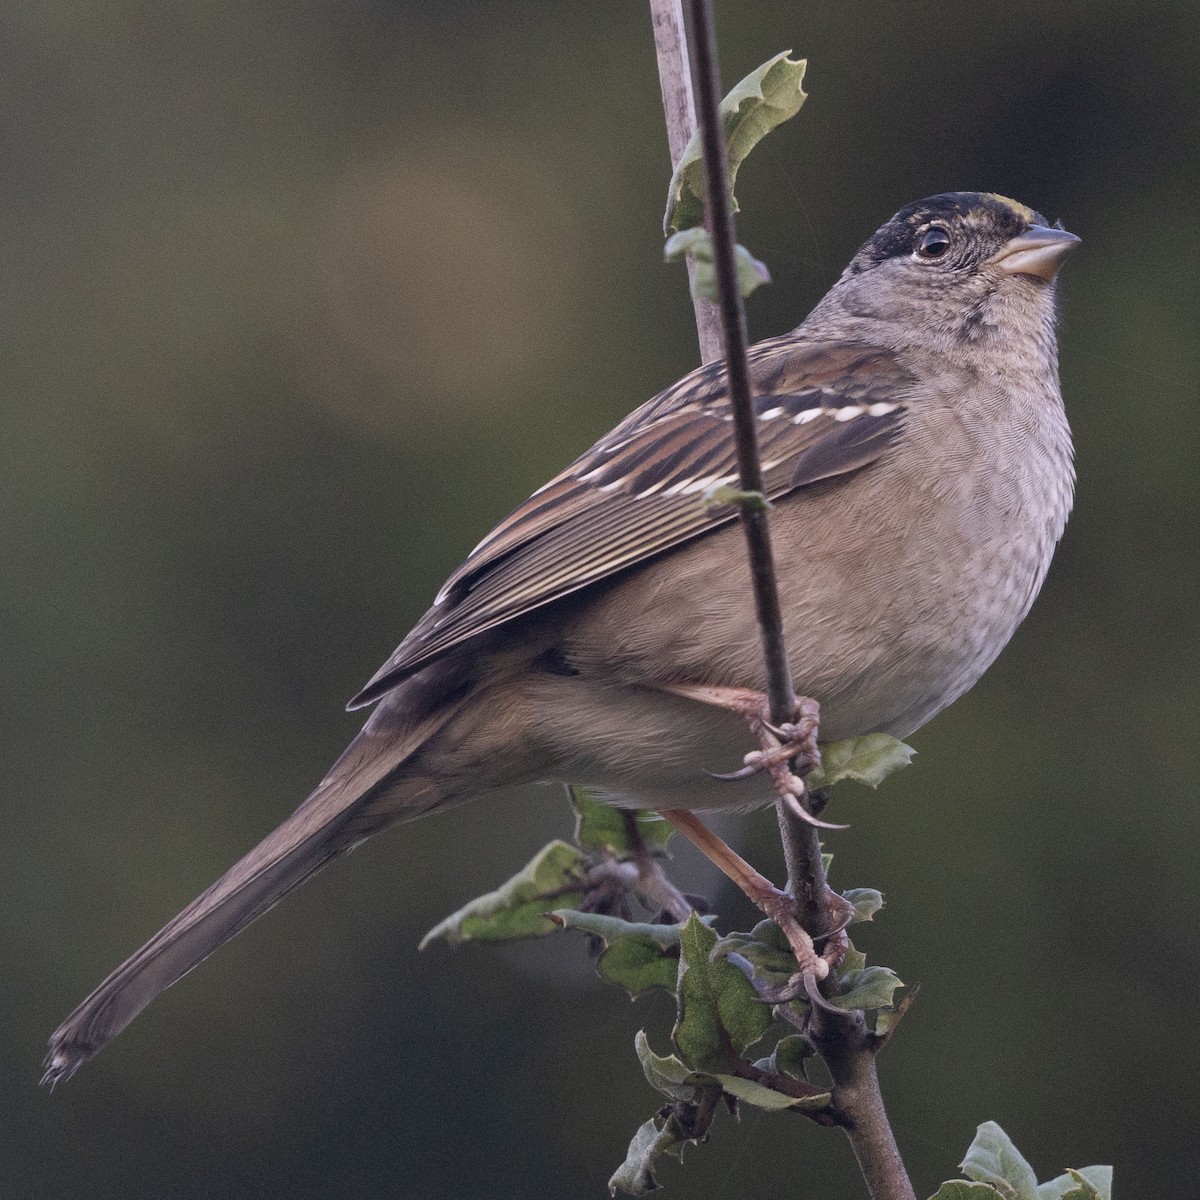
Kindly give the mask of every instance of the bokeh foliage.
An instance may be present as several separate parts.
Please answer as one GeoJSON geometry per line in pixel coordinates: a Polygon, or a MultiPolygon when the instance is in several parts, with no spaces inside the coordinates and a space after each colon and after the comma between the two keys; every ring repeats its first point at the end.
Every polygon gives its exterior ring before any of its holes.
{"type": "MultiPolygon", "coordinates": [[[[438,918],[570,831],[558,794],[521,794],[506,819],[469,805],[383,837],[321,877],[180,985],[54,1098],[35,1090],[42,1039],[85,990],[293,807],[357,727],[340,711],[488,525],[644,398],[695,364],[691,310],[679,269],[661,266],[661,204],[668,172],[647,14],[642,5],[145,2],[39,0],[3,6],[5,403],[0,411],[5,836],[0,841],[0,936],[4,961],[0,1133],[6,1195],[95,1200],[120,1197],[595,1196],[652,1096],[629,1045],[640,1028],[662,1047],[673,1014],[652,994],[628,1008],[597,980],[577,938],[497,951],[414,950],[438,918]]],[[[921,757],[879,793],[854,788],[836,803],[838,869],[885,889],[889,919],[859,939],[923,993],[882,1063],[890,1110],[920,1192],[948,1176],[980,1120],[996,1118],[1044,1178],[1068,1163],[1114,1162],[1124,1195],[1167,1195],[1196,1164],[1196,1024],[1187,1019],[1200,978],[1192,850],[1197,838],[1199,375],[1196,190],[1200,30],[1191,1],[905,6],[721,4],[723,72],[732,81],[785,45],[809,60],[803,116],[774,134],[739,174],[740,234],[775,279],[748,301],[753,337],[794,326],[869,233],[903,202],[943,189],[980,188],[1020,197],[1085,238],[1063,275],[1062,375],[1079,449],[1079,503],[1044,593],[1014,644],[975,691],[913,740],[921,757]]],[[[774,1197],[794,1178],[797,1146],[832,1200],[861,1188],[842,1138],[753,1116],[720,1125],[699,1169],[664,1170],[673,1197],[774,1197]]],[[[726,828],[744,854],[770,866],[776,837],[769,814],[726,828]]]]}

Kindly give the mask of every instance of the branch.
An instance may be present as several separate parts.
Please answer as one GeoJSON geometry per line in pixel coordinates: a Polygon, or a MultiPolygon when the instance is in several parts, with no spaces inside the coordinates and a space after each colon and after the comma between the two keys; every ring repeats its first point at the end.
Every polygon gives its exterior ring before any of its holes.
{"type": "MultiPolygon", "coordinates": [[[[736,272],[734,222],[728,190],[726,149],[719,112],[720,101],[715,38],[709,3],[704,0],[690,0],[696,59],[694,69],[698,95],[706,184],[706,223],[711,240],[718,293],[728,383],[742,492],[764,493],[749,375],[745,312],[736,272]]],[[[793,720],[796,700],[783,638],[782,620],[766,511],[759,505],[738,506],[750,556],[755,601],[767,670],[767,691],[773,723],[782,724],[793,720]]]]}
{"type": "MultiPolygon", "coordinates": [[[[736,273],[734,221],[727,184],[726,150],[720,117],[719,70],[710,2],[689,0],[695,55],[695,68],[706,178],[706,221],[713,251],[730,396],[742,491],[762,493],[763,483],[748,368],[745,313],[736,273]]],[[[751,505],[741,505],[740,516],[747,541],[757,614],[762,640],[772,721],[777,725],[792,721],[796,703],[782,629],[782,620],[766,511],[751,505]]],[[[826,881],[817,830],[794,817],[781,802],[776,807],[788,876],[788,890],[798,902],[801,925],[818,933],[830,926],[825,914],[826,881]]]]}
{"type": "MultiPolygon", "coordinates": [[[[697,128],[685,23],[681,0],[650,0],[650,4],[662,97],[672,169],[676,167],[697,128]]],[[[722,353],[721,320],[716,304],[697,294],[694,284],[696,266],[694,255],[688,254],[687,268],[702,362],[706,363],[720,358],[722,353]]]]}
{"type": "Polygon", "coordinates": [[[848,1136],[872,1200],[917,1200],[887,1118],[877,1074],[876,1053],[886,1039],[877,1037],[868,1031],[861,1012],[833,1010],[813,1003],[807,1035],[829,1069],[834,1084],[831,1105],[836,1120],[848,1136]]]}
{"type": "MultiPolygon", "coordinates": [[[[742,492],[764,492],[749,378],[745,314],[736,274],[734,224],[729,194],[725,144],[719,109],[719,69],[710,0],[688,0],[696,89],[705,171],[706,222],[712,246],[742,492]]],[[[879,1043],[867,1029],[861,1013],[832,1011],[813,994],[810,1036],[829,1068],[834,1082],[832,1106],[836,1120],[846,1129],[873,1200],[916,1200],[884,1111],[876,1073],[875,1053],[879,1043]]],[[[792,720],[796,703],[786,650],[766,512],[761,506],[742,504],[738,507],[748,546],[757,615],[761,631],[772,722],[782,724],[792,720]]],[[[823,915],[827,884],[815,829],[800,824],[777,803],[792,893],[800,903],[806,928],[823,915]]],[[[678,102],[667,83],[677,69],[663,70],[664,38],[660,36],[660,12],[679,5],[651,0],[668,123],[678,119],[678,102]]],[[[684,44],[680,42],[679,72],[684,71],[684,44]]],[[[677,133],[669,127],[674,159],[677,133]]],[[[816,980],[806,980],[815,992],[816,980]]]]}

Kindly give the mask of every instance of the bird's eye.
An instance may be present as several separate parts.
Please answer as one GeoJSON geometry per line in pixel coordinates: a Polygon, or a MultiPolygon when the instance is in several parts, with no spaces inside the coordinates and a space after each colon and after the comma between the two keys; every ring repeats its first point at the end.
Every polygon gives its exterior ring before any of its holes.
{"type": "Polygon", "coordinates": [[[948,232],[940,227],[932,227],[924,232],[920,238],[916,250],[917,257],[928,260],[940,258],[949,250],[951,242],[948,232]]]}

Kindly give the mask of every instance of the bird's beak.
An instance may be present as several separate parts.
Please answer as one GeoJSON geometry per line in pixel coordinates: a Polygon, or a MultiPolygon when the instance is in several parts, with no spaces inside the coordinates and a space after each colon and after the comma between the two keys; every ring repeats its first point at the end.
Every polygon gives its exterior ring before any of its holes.
{"type": "Polygon", "coordinates": [[[1064,259],[1080,242],[1080,238],[1064,230],[1034,224],[1023,233],[1009,240],[989,261],[1003,273],[1035,276],[1048,282],[1053,281],[1064,259]]]}

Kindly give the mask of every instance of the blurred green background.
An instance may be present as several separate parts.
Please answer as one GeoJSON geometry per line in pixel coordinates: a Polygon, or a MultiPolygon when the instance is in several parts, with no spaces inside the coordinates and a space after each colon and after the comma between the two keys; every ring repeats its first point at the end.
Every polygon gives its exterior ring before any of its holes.
{"type": "MultiPolygon", "coordinates": [[[[5,336],[0,486],[4,828],[0,843],[0,1193],[7,1197],[599,1197],[634,1128],[658,1106],[631,1051],[638,1027],[665,1045],[666,1001],[629,1002],[595,981],[581,941],[415,954],[419,934],[467,897],[494,885],[570,824],[557,794],[461,808],[384,836],[316,880],[157,1003],[79,1077],[52,1096],[35,1088],[45,1035],[104,974],[293,808],[358,726],[340,707],[399,641],[451,568],[495,520],[635,405],[695,364],[696,349],[681,268],[662,267],[659,224],[668,168],[645,4],[9,1],[0,40],[0,290],[5,336]]],[[[1198,500],[1197,218],[1200,21],[1194,3],[1059,3],[719,5],[726,83],[787,46],[810,58],[810,104],[742,170],[740,235],[776,277],[748,305],[755,338],[793,327],[870,232],[908,200],[945,189],[993,189],[1039,207],[1085,239],[1063,276],[1062,372],[1078,447],[1078,505],[1041,600],[982,685],[914,739],[921,757],[878,794],[853,790],[838,800],[835,882],[884,888],[891,907],[858,941],[923,993],[881,1066],[897,1133],[922,1196],[953,1171],[979,1120],[998,1119],[1046,1177],[1067,1165],[1115,1161],[1120,1197],[1184,1195],[1197,1168],[1200,948],[1196,871],[1198,500]]],[[[795,1118],[750,1114],[661,1176],[677,1200],[863,1194],[845,1139],[795,1118]]],[[[779,872],[772,817],[726,825],[748,856],[779,872]]],[[[738,922],[750,915],[724,890],[720,907],[738,922]]]]}

